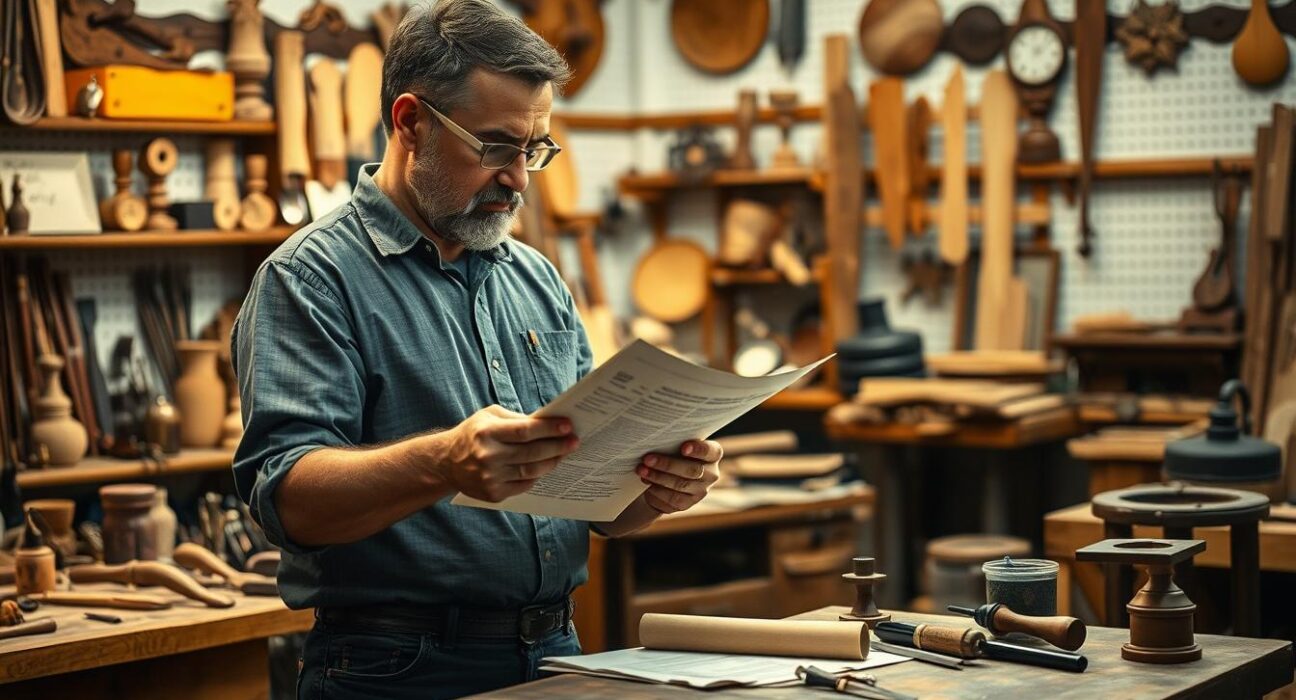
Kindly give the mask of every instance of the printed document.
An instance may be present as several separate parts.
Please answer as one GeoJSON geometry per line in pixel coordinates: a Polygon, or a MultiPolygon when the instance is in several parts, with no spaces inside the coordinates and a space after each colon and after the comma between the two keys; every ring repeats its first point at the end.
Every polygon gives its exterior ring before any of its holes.
{"type": "Polygon", "coordinates": [[[814,666],[834,674],[867,669],[908,661],[905,657],[874,651],[864,660],[819,659],[671,651],[634,648],[581,656],[551,657],[542,660],[540,670],[551,671],[679,685],[702,689],[736,686],[758,687],[799,683],[796,673],[797,666],[814,666]]]}
{"type": "Polygon", "coordinates": [[[454,504],[546,516],[593,521],[612,521],[647,488],[634,471],[644,454],[650,453],[677,454],[683,441],[705,438],[823,364],[831,355],[803,368],[757,377],[744,377],[711,368],[698,366],[639,340],[622,350],[534,415],[542,417],[565,417],[571,420],[580,444],[576,451],[564,458],[554,470],[537,481],[531,490],[494,504],[459,494],[452,500],[454,504]]]}

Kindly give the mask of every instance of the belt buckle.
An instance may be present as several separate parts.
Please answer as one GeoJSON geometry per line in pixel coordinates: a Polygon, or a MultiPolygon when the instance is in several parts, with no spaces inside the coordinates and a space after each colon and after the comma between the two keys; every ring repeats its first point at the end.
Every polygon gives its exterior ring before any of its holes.
{"type": "Polygon", "coordinates": [[[524,644],[532,645],[538,642],[543,635],[560,627],[563,623],[563,614],[561,610],[557,611],[549,610],[553,605],[538,605],[524,608],[519,612],[518,633],[520,639],[524,644]]]}

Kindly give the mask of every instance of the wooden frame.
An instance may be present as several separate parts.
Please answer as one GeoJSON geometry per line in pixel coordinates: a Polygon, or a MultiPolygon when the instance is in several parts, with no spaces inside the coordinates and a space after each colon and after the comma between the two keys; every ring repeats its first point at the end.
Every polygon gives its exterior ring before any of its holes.
{"type": "MultiPolygon", "coordinates": [[[[1060,271],[1060,254],[1056,249],[1035,247],[1024,248],[1018,247],[1014,256],[1014,266],[1018,276],[1034,278],[1026,280],[1030,289],[1030,298],[1043,298],[1043,306],[1032,319],[1028,319],[1028,329],[1038,328],[1038,337],[1034,339],[1028,338],[1027,349],[1038,350],[1048,350],[1055,329],[1060,271]],[[1031,261],[1031,272],[1024,268],[1023,262],[1031,261]],[[1039,280],[1041,273],[1045,279],[1039,280]]],[[[980,255],[980,247],[973,247],[965,262],[957,268],[955,276],[955,309],[952,332],[952,346],[954,350],[970,350],[975,320],[976,270],[980,255]]]]}

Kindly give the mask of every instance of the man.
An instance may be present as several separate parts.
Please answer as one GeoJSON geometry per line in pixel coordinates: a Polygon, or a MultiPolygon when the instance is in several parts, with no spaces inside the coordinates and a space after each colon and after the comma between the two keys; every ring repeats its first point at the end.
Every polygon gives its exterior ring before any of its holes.
{"type": "MultiPolygon", "coordinates": [[[[271,540],[285,549],[278,577],[283,598],[294,608],[315,607],[317,622],[306,641],[298,682],[299,698],[454,697],[532,679],[543,656],[580,653],[570,620],[569,593],[585,581],[589,523],[450,505],[455,492],[495,502],[527,490],[580,443],[568,420],[528,417],[591,369],[591,351],[570,295],[548,261],[507,236],[531,172],[544,167],[561,149],[547,136],[552,99],[569,72],[557,53],[521,23],[484,0],[446,0],[406,18],[394,33],[384,64],[381,108],[389,142],[382,163],[364,166],[351,200],[290,238],[259,269],[234,330],[235,363],[241,385],[246,431],[233,464],[238,489],[271,540]]],[[[638,470],[648,490],[613,522],[591,525],[608,536],[624,535],[700,501],[717,477],[718,444],[693,440],[674,454],[645,455],[638,470]]]]}

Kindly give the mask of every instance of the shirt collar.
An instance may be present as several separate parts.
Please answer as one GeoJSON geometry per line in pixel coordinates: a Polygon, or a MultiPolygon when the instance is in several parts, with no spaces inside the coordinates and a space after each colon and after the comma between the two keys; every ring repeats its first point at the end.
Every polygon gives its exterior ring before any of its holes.
{"type": "MultiPolygon", "coordinates": [[[[368,163],[360,168],[357,184],[353,191],[351,201],[375,246],[383,256],[399,255],[407,252],[425,238],[422,233],[391,200],[373,180],[373,175],[379,167],[380,163],[368,163]]],[[[506,240],[494,248],[481,252],[483,256],[496,262],[512,261],[511,240],[506,240]]]]}

